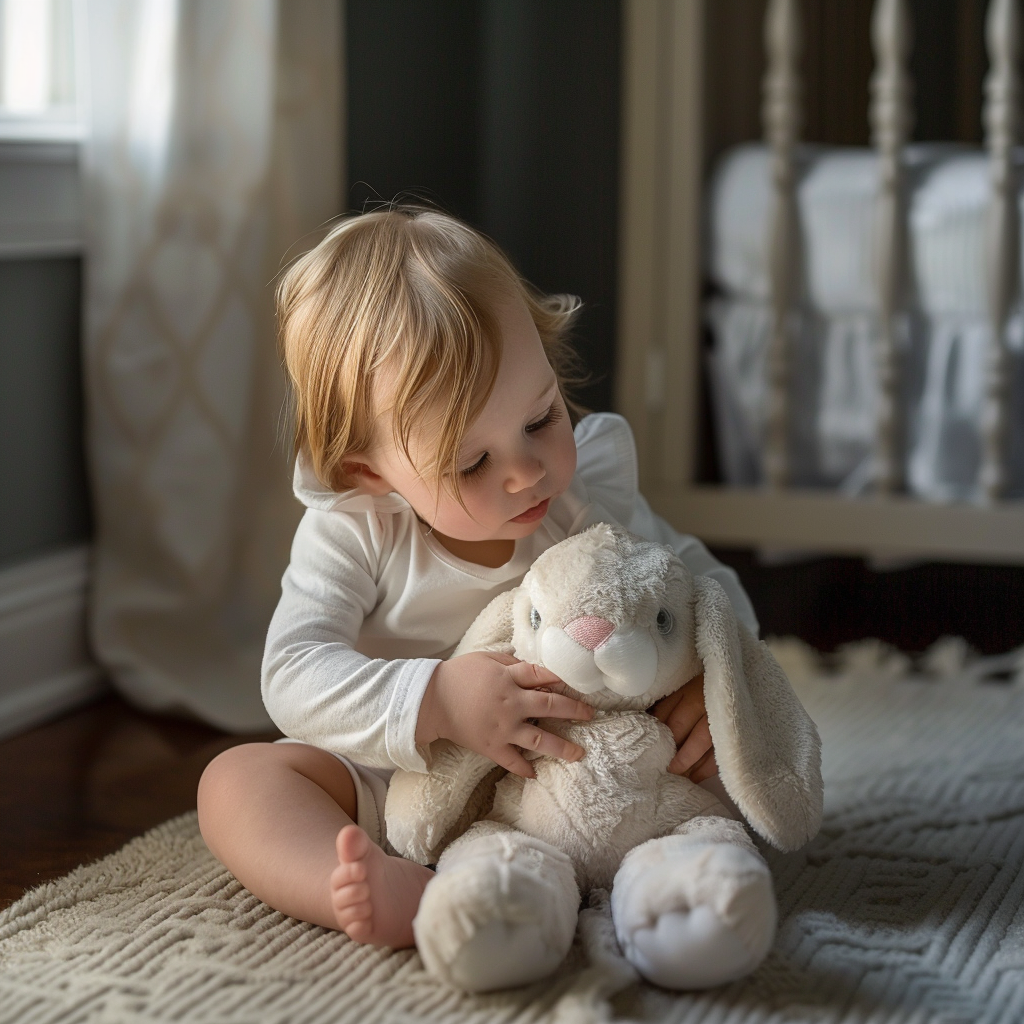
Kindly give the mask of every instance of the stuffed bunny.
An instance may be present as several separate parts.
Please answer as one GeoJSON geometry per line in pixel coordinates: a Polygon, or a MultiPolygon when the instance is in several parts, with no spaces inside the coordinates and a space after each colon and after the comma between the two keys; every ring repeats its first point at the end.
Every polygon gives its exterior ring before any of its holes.
{"type": "Polygon", "coordinates": [[[450,743],[434,743],[428,774],[398,771],[392,779],[385,810],[389,841],[402,855],[438,868],[423,896],[413,929],[428,971],[465,991],[484,991],[532,982],[554,972],[572,944],[581,895],[596,887],[610,889],[613,923],[623,954],[646,979],[671,989],[705,988],[738,978],[757,968],[773,942],[777,913],[770,873],[743,826],[726,808],[729,798],[759,835],[780,850],[795,850],[818,832],[822,807],[819,738],[772,654],[739,623],[723,590],[714,580],[692,575],[669,548],[634,537],[620,528],[599,524],[544,551],[517,588],[494,599],[471,626],[454,654],[482,650],[509,653],[552,670],[597,711],[591,722],[545,721],[545,727],[584,747],[586,755],[574,764],[542,755],[533,760],[534,780],[507,773],[485,757],[450,743]],[[725,796],[666,771],[676,749],[670,730],[645,710],[703,670],[708,719],[725,796]]]}

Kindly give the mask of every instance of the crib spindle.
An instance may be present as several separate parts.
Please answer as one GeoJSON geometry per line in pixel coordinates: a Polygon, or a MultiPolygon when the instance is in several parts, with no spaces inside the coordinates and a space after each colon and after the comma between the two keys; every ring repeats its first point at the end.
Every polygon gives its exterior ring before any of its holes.
{"type": "Polygon", "coordinates": [[[764,479],[769,487],[783,488],[789,480],[788,425],[789,417],[790,327],[797,283],[798,235],[799,227],[796,198],[795,149],[801,122],[801,89],[799,61],[801,43],[798,0],[770,0],[765,22],[767,64],[763,87],[763,125],[772,163],[773,208],[768,242],[769,250],[772,328],[766,363],[766,425],[764,455],[764,479]]]}
{"type": "Polygon", "coordinates": [[[1019,52],[1019,20],[1017,0],[991,0],[987,17],[986,33],[990,68],[985,84],[984,124],[990,165],[990,192],[986,245],[989,326],[990,333],[985,376],[985,393],[981,423],[981,459],[978,481],[978,499],[991,503],[1000,497],[1006,483],[1006,439],[1009,360],[1006,339],[1007,324],[1018,290],[1020,232],[1016,180],[1011,156],[1020,112],[1020,83],[1016,68],[1019,52]]]}
{"type": "Polygon", "coordinates": [[[879,493],[892,493],[902,485],[902,464],[897,332],[897,317],[902,306],[906,252],[906,213],[902,154],[912,125],[912,83],[906,67],[911,44],[911,21],[906,0],[876,0],[871,27],[876,66],[871,81],[870,121],[872,130],[872,142],[878,153],[879,177],[875,232],[875,262],[877,278],[878,328],[875,356],[877,391],[874,480],[879,493]]]}

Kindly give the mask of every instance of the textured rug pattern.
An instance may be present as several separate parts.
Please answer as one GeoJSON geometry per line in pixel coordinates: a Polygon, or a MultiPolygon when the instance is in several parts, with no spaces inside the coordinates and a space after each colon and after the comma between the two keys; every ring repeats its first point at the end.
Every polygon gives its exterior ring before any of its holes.
{"type": "Polygon", "coordinates": [[[821,836],[795,856],[771,854],[782,919],[776,947],[760,970],[746,981],[708,993],[672,995],[640,983],[616,950],[605,905],[583,911],[576,947],[557,977],[544,985],[488,997],[462,996],[428,979],[415,952],[390,953],[357,946],[341,935],[285,918],[258,902],[211,858],[198,834],[194,814],[166,823],[106,859],[27,894],[0,916],[0,1021],[4,1024],[104,1024],[167,1021],[226,1024],[330,1024],[389,1022],[501,1022],[666,1021],[674,1024],[792,1022],[1014,1022],[1024,1021],[1024,686],[1018,681],[985,682],[966,668],[940,679],[901,678],[905,663],[865,656],[863,651],[836,677],[789,663],[799,693],[823,733],[827,814],[821,836]]]}

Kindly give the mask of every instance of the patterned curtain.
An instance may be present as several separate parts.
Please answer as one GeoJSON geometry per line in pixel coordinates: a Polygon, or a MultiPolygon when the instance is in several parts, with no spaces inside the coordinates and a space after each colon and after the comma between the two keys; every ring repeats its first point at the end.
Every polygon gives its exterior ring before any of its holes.
{"type": "Polygon", "coordinates": [[[91,633],[96,655],[124,696],[147,709],[188,713],[225,728],[244,731],[267,727],[258,685],[262,646],[300,509],[290,493],[282,375],[275,349],[272,299],[274,278],[288,257],[314,244],[325,221],[338,213],[342,186],[342,0],[89,0],[86,31],[90,125],[83,161],[87,226],[85,353],[90,467],[96,527],[91,633]]]}

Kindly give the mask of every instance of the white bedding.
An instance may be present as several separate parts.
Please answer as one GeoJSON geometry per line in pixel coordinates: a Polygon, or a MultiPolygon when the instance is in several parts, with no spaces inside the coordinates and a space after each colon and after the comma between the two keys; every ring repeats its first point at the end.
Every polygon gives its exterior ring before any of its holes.
{"type": "MultiPolygon", "coordinates": [[[[905,467],[908,489],[921,497],[942,501],[972,498],[976,491],[987,333],[985,308],[984,241],[989,169],[983,152],[938,144],[909,147],[906,153],[908,197],[908,296],[900,333],[901,401],[905,424],[905,467]]],[[[873,232],[878,159],[868,150],[803,147],[799,152],[798,204],[802,231],[802,281],[800,306],[795,315],[791,455],[794,483],[860,492],[870,485],[874,424],[875,265],[873,232]]],[[[769,157],[763,145],[734,148],[721,160],[710,182],[705,253],[708,274],[719,292],[706,308],[713,341],[709,362],[721,465],[726,482],[744,486],[759,481],[765,398],[763,363],[769,333],[767,240],[770,208],[769,157]]],[[[1010,496],[1024,496],[1024,325],[1019,312],[1010,326],[1011,366],[1010,496]]],[[[1017,151],[1017,164],[1024,164],[1024,151],[1017,151]]]]}
{"type": "MultiPolygon", "coordinates": [[[[984,230],[989,184],[988,160],[983,152],[942,144],[909,146],[905,159],[910,211],[909,222],[910,278],[916,304],[926,313],[985,313],[984,230]]],[[[804,297],[811,306],[823,313],[867,312],[875,307],[873,220],[877,181],[877,158],[871,150],[800,147],[798,199],[802,229],[804,297]]],[[[769,294],[766,243],[770,211],[769,154],[763,145],[743,145],[728,152],[716,168],[710,186],[708,266],[712,280],[730,294],[765,300],[769,294]]],[[[1018,164],[1024,164],[1024,150],[1017,152],[1018,164]]]]}

